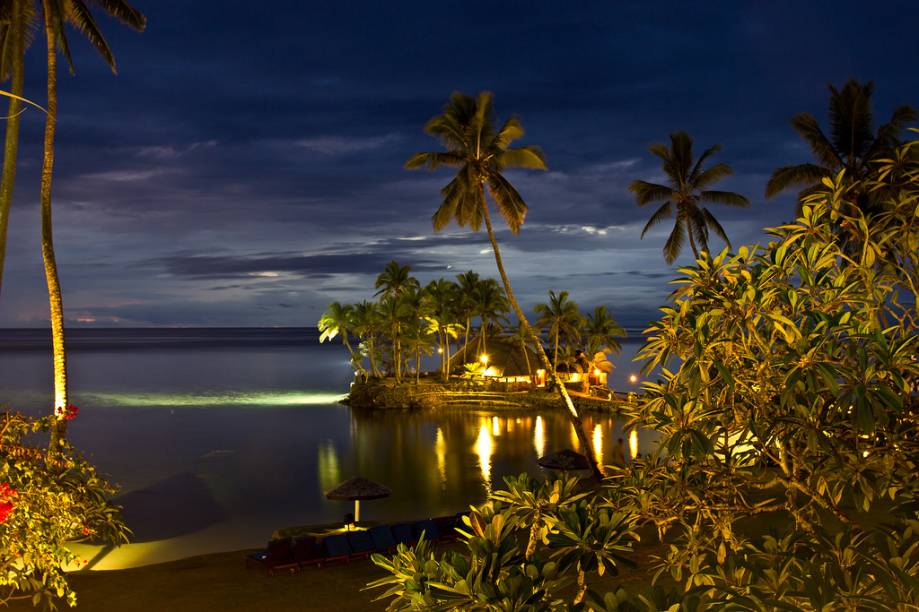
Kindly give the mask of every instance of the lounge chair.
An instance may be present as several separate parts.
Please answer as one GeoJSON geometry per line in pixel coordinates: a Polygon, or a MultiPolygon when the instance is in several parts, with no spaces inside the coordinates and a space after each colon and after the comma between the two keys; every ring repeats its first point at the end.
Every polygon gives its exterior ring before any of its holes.
{"type": "Polygon", "coordinates": [[[399,523],[391,526],[391,532],[396,544],[413,545],[417,540],[415,532],[411,523],[399,523]]]}
{"type": "Polygon", "coordinates": [[[442,536],[434,520],[430,519],[425,519],[414,523],[413,525],[416,541],[421,539],[423,533],[425,540],[434,543],[438,542],[442,536]]]}
{"type": "Polygon", "coordinates": [[[440,541],[445,542],[458,540],[460,535],[456,532],[455,528],[461,524],[456,515],[451,515],[449,516],[443,516],[434,518],[433,521],[440,535],[440,541]]]}
{"type": "Polygon", "coordinates": [[[387,525],[379,525],[369,529],[369,533],[373,541],[375,551],[380,553],[389,552],[395,549],[396,544],[389,526],[387,525]]]}
{"type": "Polygon", "coordinates": [[[314,536],[303,536],[295,540],[293,550],[294,559],[301,568],[310,565],[316,565],[321,566],[324,559],[320,544],[314,536]]]}
{"type": "Polygon", "coordinates": [[[366,530],[357,530],[359,531],[348,532],[346,537],[352,552],[350,556],[351,559],[366,557],[375,551],[374,543],[371,534],[366,530]]]}
{"type": "Polygon", "coordinates": [[[329,562],[339,560],[349,560],[352,552],[346,535],[331,535],[323,538],[322,544],[323,562],[329,562]]]}
{"type": "Polygon", "coordinates": [[[268,543],[266,550],[261,551],[248,555],[246,559],[246,563],[247,567],[254,563],[263,565],[266,569],[268,575],[272,575],[277,571],[283,570],[293,573],[299,570],[299,565],[294,556],[294,548],[293,541],[289,538],[285,539],[273,540],[268,543]]]}

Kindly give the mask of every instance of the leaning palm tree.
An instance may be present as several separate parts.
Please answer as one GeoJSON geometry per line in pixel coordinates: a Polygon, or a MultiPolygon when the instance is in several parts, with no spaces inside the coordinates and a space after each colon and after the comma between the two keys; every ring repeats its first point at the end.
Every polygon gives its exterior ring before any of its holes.
{"type": "Polygon", "coordinates": [[[357,369],[357,373],[366,375],[360,355],[356,353],[349,341],[349,334],[352,330],[354,314],[354,307],[350,305],[343,305],[337,301],[333,301],[319,320],[317,326],[320,333],[319,342],[322,343],[327,340],[331,340],[340,335],[344,346],[348,351],[352,365],[357,369]]]}
{"type": "Polygon", "coordinates": [[[675,215],[675,224],[663,248],[666,263],[672,263],[680,253],[687,237],[695,258],[699,258],[700,250],[708,250],[709,230],[713,230],[730,248],[730,242],[723,228],[714,216],[701,203],[713,203],[739,207],[749,207],[749,201],[742,195],[732,192],[707,189],[722,179],[733,174],[732,168],[722,162],[703,170],[703,163],[722,148],[718,145],[708,148],[693,164],[692,153],[692,139],[684,131],[670,134],[671,144],[669,148],[664,144],[653,144],[648,150],[663,161],[662,168],[667,178],[667,185],[636,180],[630,184],[629,190],[634,193],[639,206],[661,202],[661,206],[651,215],[641,234],[642,238],[655,225],[670,217],[675,215]]]}
{"type": "MultiPolygon", "coordinates": [[[[97,26],[87,0],[42,0],[43,25],[46,39],[47,74],[47,96],[40,191],[41,225],[41,244],[44,267],[49,296],[53,354],[55,427],[51,431],[50,445],[53,450],[65,436],[68,399],[66,355],[64,341],[64,320],[61,290],[53,244],[51,199],[57,114],[57,48],[61,49],[73,72],[73,65],[63,23],[69,23],[79,30],[96,48],[114,71],[114,58],[109,47],[97,26]]],[[[133,29],[142,30],[146,22],[145,17],[124,0],[97,0],[92,4],[133,29]]]]}
{"type": "Polygon", "coordinates": [[[560,338],[566,338],[566,345],[580,341],[580,331],[585,322],[577,304],[569,299],[569,291],[561,291],[558,295],[550,289],[548,303],[535,305],[534,309],[538,316],[537,325],[548,330],[548,334],[553,342],[553,364],[558,365],[560,338]]]}
{"type": "MultiPolygon", "coordinates": [[[[416,153],[404,165],[409,169],[427,168],[433,170],[444,166],[458,169],[455,176],[441,191],[444,200],[432,218],[435,231],[440,231],[454,221],[462,227],[467,226],[477,232],[484,222],[507,298],[522,325],[533,332],[512,291],[492,225],[486,194],[490,197],[513,234],[518,233],[526,215],[527,206],[522,197],[504,175],[506,168],[547,170],[542,151],[536,146],[510,147],[512,143],[525,135],[519,119],[512,117],[498,127],[493,106],[493,95],[489,92],[482,92],[475,98],[456,91],[445,106],[442,114],[431,119],[425,126],[425,131],[442,142],[445,151],[416,153]]],[[[596,475],[602,475],[594,461],[589,440],[583,430],[581,419],[562,383],[558,387],[581,445],[592,464],[596,475]]],[[[532,335],[544,367],[551,373],[551,366],[538,338],[532,335]]]]}
{"type": "MultiPolygon", "coordinates": [[[[840,90],[829,84],[830,97],[829,105],[830,135],[823,132],[814,116],[808,113],[797,114],[790,120],[794,129],[808,145],[814,157],[814,162],[782,167],[775,170],[767,183],[765,195],[770,198],[792,187],[802,188],[798,195],[799,204],[821,184],[822,179],[835,176],[841,170],[845,170],[844,178],[854,184],[865,184],[863,180],[871,170],[871,164],[882,158],[889,157],[900,142],[900,134],[907,124],[916,120],[918,115],[916,109],[906,105],[896,108],[887,123],[874,130],[871,102],[874,86],[872,82],[861,84],[851,78],[840,90]]],[[[857,207],[868,213],[879,204],[878,192],[865,190],[855,194],[857,207]]]]}
{"type": "Polygon", "coordinates": [[[619,353],[621,349],[619,338],[626,337],[626,332],[617,322],[606,306],[595,306],[593,313],[589,313],[586,318],[586,325],[584,331],[586,338],[586,347],[588,355],[596,355],[596,353],[619,353]]]}

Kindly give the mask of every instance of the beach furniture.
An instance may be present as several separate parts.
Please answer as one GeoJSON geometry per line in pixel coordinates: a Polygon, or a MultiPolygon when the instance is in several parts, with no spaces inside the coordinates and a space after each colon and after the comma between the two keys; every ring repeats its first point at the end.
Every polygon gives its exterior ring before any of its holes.
{"type": "Polygon", "coordinates": [[[344,535],[331,535],[324,538],[321,543],[324,563],[338,560],[349,560],[352,553],[347,537],[344,535]]]}
{"type": "Polygon", "coordinates": [[[248,568],[251,564],[259,564],[265,567],[268,575],[272,575],[278,571],[288,571],[292,573],[298,571],[300,566],[294,556],[294,545],[292,540],[288,538],[270,541],[265,550],[248,555],[246,559],[246,564],[248,568]]]}
{"type": "Polygon", "coordinates": [[[369,529],[369,533],[373,542],[375,551],[381,553],[395,550],[396,544],[389,526],[387,525],[379,525],[369,529]]]}
{"type": "Polygon", "coordinates": [[[413,545],[417,540],[412,523],[399,523],[391,526],[391,532],[396,544],[400,544],[413,545]]]}
{"type": "Polygon", "coordinates": [[[324,560],[320,544],[314,536],[304,536],[296,539],[294,542],[293,552],[294,558],[300,567],[304,567],[310,565],[315,565],[320,566],[324,560]]]}
{"type": "Polygon", "coordinates": [[[413,524],[413,529],[416,541],[420,540],[423,534],[425,540],[434,543],[439,542],[441,535],[434,520],[430,519],[426,519],[424,520],[418,521],[413,524]]]}
{"type": "Polygon", "coordinates": [[[455,541],[459,538],[459,534],[455,531],[456,527],[462,525],[459,515],[451,515],[449,516],[443,516],[434,518],[433,520],[440,535],[440,541],[446,542],[449,541],[455,541]]]}
{"type": "Polygon", "coordinates": [[[374,543],[371,534],[366,530],[360,530],[347,533],[347,540],[352,552],[350,556],[351,559],[366,557],[375,551],[374,543]]]}

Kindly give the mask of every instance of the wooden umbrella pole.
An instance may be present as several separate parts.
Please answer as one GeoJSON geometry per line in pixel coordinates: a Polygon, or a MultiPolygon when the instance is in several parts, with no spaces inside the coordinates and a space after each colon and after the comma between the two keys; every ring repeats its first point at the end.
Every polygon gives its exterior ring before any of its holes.
{"type": "Polygon", "coordinates": [[[354,506],[354,514],[355,524],[357,524],[360,520],[360,501],[359,499],[355,499],[354,506]]]}

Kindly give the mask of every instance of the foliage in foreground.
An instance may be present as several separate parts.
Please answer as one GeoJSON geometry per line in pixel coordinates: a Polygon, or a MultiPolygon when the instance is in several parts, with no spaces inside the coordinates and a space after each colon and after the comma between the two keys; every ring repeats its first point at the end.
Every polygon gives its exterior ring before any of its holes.
{"type": "Polygon", "coordinates": [[[545,609],[638,610],[916,610],[919,604],[919,342],[916,301],[919,284],[919,141],[913,141],[878,163],[869,179],[849,181],[842,171],[809,196],[798,221],[770,230],[775,239],[764,248],[740,248],[736,254],[703,255],[695,266],[683,268],[672,299],[641,353],[648,369],[661,365],[663,374],[629,410],[631,427],[651,427],[659,432],[659,446],[652,456],[613,471],[591,498],[574,495],[568,483],[539,485],[526,479],[508,481],[509,491],[496,493],[470,516],[465,552],[436,557],[424,543],[414,550],[402,548],[393,559],[374,558],[392,574],[370,586],[389,586],[390,609],[540,610],[545,609]],[[602,568],[612,570],[624,563],[637,528],[656,534],[662,554],[646,573],[655,590],[630,594],[621,589],[601,597],[588,587],[602,568]],[[866,190],[879,194],[880,210],[867,217],[856,198],[866,190]]]}
{"type": "MultiPolygon", "coordinates": [[[[120,516],[120,508],[111,504],[109,500],[115,489],[97,474],[93,466],[82,458],[65,442],[57,452],[28,445],[29,438],[39,432],[47,432],[52,425],[52,417],[31,419],[18,413],[0,413],[0,604],[17,599],[30,599],[35,606],[43,604],[52,608],[59,599],[75,606],[76,594],[69,588],[63,568],[87,563],[67,548],[67,542],[90,541],[116,545],[127,542],[128,531],[120,516]]],[[[76,408],[71,407],[61,416],[67,420],[76,416],[76,408]]]]}

